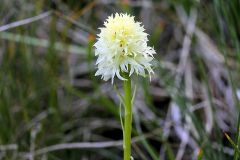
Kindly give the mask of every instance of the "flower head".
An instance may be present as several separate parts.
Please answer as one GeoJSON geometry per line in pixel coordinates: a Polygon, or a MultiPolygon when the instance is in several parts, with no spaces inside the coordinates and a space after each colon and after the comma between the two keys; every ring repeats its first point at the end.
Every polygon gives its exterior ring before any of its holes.
{"type": "Polygon", "coordinates": [[[141,23],[135,21],[133,16],[126,14],[120,14],[116,13],[113,17],[111,14],[104,23],[104,27],[100,29],[100,34],[98,34],[98,41],[94,44],[95,48],[95,55],[98,56],[96,64],[97,64],[98,69],[95,75],[101,75],[103,80],[108,80],[111,78],[113,82],[115,75],[122,80],[126,80],[122,77],[121,72],[128,72],[130,77],[134,73],[142,76],[146,76],[146,70],[149,75],[154,72],[153,71],[150,63],[153,59],[153,55],[155,52],[153,48],[148,46],[147,45],[148,38],[141,23]]]}

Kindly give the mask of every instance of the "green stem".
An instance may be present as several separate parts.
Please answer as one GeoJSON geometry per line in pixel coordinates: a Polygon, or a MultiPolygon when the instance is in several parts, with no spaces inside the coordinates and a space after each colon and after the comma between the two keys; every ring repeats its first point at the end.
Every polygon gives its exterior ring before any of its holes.
{"type": "Polygon", "coordinates": [[[132,121],[132,105],[131,98],[132,100],[131,85],[131,79],[127,73],[125,75],[124,73],[124,78],[128,79],[124,81],[124,102],[125,110],[124,127],[123,137],[124,139],[124,147],[123,145],[124,153],[124,160],[130,160],[131,154],[131,139],[132,121]]]}

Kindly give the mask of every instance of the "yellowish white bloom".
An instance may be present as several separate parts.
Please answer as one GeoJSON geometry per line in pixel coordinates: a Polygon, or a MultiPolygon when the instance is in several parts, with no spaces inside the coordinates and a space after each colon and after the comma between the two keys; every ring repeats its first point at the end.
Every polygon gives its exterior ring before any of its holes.
{"type": "Polygon", "coordinates": [[[96,35],[98,36],[97,42],[94,44],[95,48],[95,55],[98,56],[96,64],[97,64],[98,69],[95,75],[101,75],[103,80],[108,80],[111,78],[113,82],[115,75],[121,80],[126,80],[121,76],[121,72],[128,72],[130,77],[134,72],[139,75],[144,76],[146,75],[146,71],[150,76],[153,72],[150,62],[153,60],[153,54],[155,54],[155,50],[147,45],[148,38],[147,37],[147,33],[144,32],[145,30],[141,24],[141,23],[135,21],[133,16],[126,14],[120,14],[116,13],[113,17],[111,14],[104,23],[104,27],[100,29],[100,34],[96,35]]]}

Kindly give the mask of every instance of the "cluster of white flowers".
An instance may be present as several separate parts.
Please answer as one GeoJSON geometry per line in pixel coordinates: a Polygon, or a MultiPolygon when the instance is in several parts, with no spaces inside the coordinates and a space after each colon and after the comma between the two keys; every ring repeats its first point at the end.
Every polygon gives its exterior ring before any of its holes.
{"type": "Polygon", "coordinates": [[[111,14],[104,23],[104,27],[100,29],[100,34],[98,34],[97,42],[94,44],[95,48],[95,55],[98,56],[96,63],[98,67],[96,74],[96,76],[101,75],[103,80],[108,80],[111,78],[113,82],[115,75],[122,80],[126,80],[121,76],[121,72],[128,72],[130,77],[134,72],[139,75],[146,76],[146,70],[150,76],[153,72],[150,62],[153,60],[153,54],[155,54],[155,50],[151,47],[147,46],[148,39],[143,27],[140,22],[135,22],[134,17],[127,14],[120,14],[116,13],[113,17],[111,14]]]}

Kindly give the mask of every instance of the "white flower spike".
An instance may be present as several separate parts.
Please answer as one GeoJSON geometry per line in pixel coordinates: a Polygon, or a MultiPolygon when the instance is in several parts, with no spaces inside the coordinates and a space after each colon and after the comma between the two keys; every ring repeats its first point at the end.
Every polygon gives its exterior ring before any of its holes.
{"type": "Polygon", "coordinates": [[[127,14],[120,14],[116,13],[113,17],[111,14],[104,23],[104,27],[100,29],[100,34],[96,35],[98,36],[97,41],[94,45],[95,49],[95,55],[98,56],[96,64],[98,68],[95,76],[101,75],[103,80],[107,81],[111,78],[113,83],[115,75],[121,80],[126,80],[121,76],[121,72],[128,72],[130,77],[134,72],[139,75],[146,76],[146,70],[150,76],[153,72],[150,62],[153,60],[153,54],[155,54],[155,50],[151,47],[147,46],[147,33],[144,32],[145,30],[140,22],[135,22],[134,17],[127,14]]]}

